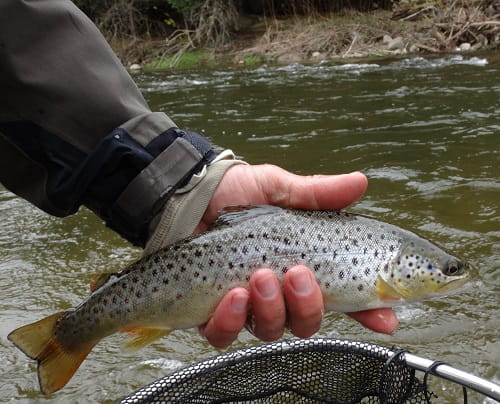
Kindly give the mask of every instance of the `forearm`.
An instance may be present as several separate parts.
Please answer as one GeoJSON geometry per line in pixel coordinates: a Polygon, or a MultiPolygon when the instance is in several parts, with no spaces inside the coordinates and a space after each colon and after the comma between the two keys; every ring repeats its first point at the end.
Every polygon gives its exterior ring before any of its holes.
{"type": "Polygon", "coordinates": [[[172,191],[181,186],[196,172],[213,158],[210,143],[200,135],[179,131],[164,113],[152,113],[135,84],[95,26],[70,1],[52,0],[1,0],[0,6],[0,85],[3,94],[0,98],[0,180],[5,186],[51,214],[62,216],[72,213],[83,203],[101,216],[110,226],[135,244],[144,245],[149,222],[172,191]]]}

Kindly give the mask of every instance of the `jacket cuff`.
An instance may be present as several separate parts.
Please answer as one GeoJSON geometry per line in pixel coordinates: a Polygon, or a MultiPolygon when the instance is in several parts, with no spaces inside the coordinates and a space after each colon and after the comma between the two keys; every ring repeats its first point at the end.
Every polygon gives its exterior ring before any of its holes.
{"type": "MultiPolygon", "coordinates": [[[[133,174],[123,185],[111,204],[105,204],[100,206],[98,198],[88,201],[87,205],[106,221],[107,225],[135,245],[144,247],[149,233],[149,224],[176,190],[186,185],[194,174],[198,172],[215,158],[211,143],[204,137],[196,132],[184,131],[174,127],[164,130],[165,126],[174,123],[163,113],[151,113],[133,119],[124,124],[109,135],[116,147],[126,149],[135,143],[132,153],[136,159],[143,152],[146,156],[144,166],[133,174]]],[[[124,171],[119,168],[121,161],[116,161],[113,165],[118,167],[116,171],[124,171]]]]}
{"type": "Polygon", "coordinates": [[[226,150],[221,153],[208,165],[204,167],[202,171],[194,175],[186,186],[177,190],[168,201],[163,209],[151,223],[151,235],[146,245],[143,255],[146,256],[162,248],[179,240],[192,235],[195,229],[200,222],[215,191],[227,170],[234,165],[239,164],[248,164],[240,160],[237,160],[231,150],[226,150]]]}

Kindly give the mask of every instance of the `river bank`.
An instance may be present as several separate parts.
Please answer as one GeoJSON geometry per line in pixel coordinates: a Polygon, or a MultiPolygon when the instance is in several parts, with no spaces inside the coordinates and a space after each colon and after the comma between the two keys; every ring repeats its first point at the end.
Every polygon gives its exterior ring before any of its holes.
{"type": "Polygon", "coordinates": [[[490,5],[454,7],[454,3],[445,7],[434,6],[411,8],[400,4],[392,10],[376,10],[365,12],[349,10],[327,15],[297,16],[282,18],[248,15],[239,16],[237,28],[228,42],[214,46],[198,46],[193,39],[194,31],[178,30],[166,39],[115,39],[110,42],[124,64],[133,70],[140,69],[152,70],[180,68],[211,67],[234,65],[244,65],[304,63],[373,57],[383,57],[406,54],[434,54],[458,52],[473,52],[486,49],[499,49],[500,37],[500,4],[492,1],[490,5]]]}

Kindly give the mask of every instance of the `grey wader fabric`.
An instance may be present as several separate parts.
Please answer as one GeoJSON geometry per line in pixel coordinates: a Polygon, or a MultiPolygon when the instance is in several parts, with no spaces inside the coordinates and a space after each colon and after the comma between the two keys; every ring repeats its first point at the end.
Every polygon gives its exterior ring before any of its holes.
{"type": "Polygon", "coordinates": [[[136,85],[96,27],[70,0],[1,0],[0,5],[0,132],[0,182],[7,188],[52,215],[65,216],[74,213],[83,203],[106,221],[107,225],[135,244],[144,247],[152,230],[150,224],[163,209],[165,203],[177,188],[184,187],[195,173],[199,173],[215,156],[208,140],[193,132],[179,131],[167,115],[151,111],[136,85]]]}

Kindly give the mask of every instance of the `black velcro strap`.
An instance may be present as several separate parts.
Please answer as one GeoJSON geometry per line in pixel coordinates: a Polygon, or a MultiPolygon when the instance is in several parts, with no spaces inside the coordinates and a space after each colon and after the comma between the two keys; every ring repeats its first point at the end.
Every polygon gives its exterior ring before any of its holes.
{"type": "Polygon", "coordinates": [[[136,245],[144,246],[147,239],[150,221],[159,211],[173,193],[188,182],[193,174],[197,173],[202,167],[212,161],[215,156],[209,141],[198,133],[182,131],[173,127],[151,142],[146,148],[153,156],[166,142],[171,141],[174,130],[176,136],[175,140],[166,148],[128,184],[111,208],[112,218],[108,225],[117,231],[136,245]]]}

